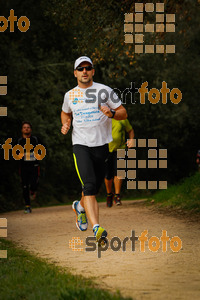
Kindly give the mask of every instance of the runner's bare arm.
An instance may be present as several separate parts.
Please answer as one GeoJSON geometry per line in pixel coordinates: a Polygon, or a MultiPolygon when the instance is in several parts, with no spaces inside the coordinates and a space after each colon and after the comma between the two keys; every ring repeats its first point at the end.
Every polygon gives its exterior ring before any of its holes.
{"type": "Polygon", "coordinates": [[[129,134],[129,138],[127,142],[127,146],[128,148],[132,148],[134,145],[134,130],[132,129],[127,133],[129,134]]]}
{"type": "Polygon", "coordinates": [[[68,130],[69,131],[71,125],[72,113],[65,113],[63,110],[61,113],[61,121],[63,126],[62,126],[61,130],[62,134],[65,134],[63,135],[67,134],[68,130]]]}
{"type": "MultiPolygon", "coordinates": [[[[127,112],[125,108],[121,105],[118,108],[114,109],[115,111],[114,119],[119,120],[123,120],[127,119],[127,112]]],[[[109,107],[105,106],[101,106],[100,109],[107,117],[112,117],[113,114],[112,113],[109,107]]]]}

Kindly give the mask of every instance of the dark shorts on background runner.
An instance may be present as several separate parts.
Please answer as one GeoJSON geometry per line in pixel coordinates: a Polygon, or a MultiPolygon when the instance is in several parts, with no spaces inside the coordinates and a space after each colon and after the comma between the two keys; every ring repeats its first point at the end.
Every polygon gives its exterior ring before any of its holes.
{"type": "Polygon", "coordinates": [[[82,185],[84,196],[95,195],[97,194],[104,178],[105,174],[105,161],[108,156],[109,152],[108,148],[108,144],[101,146],[95,147],[91,147],[75,144],[77,145],[73,145],[73,153],[76,170],[82,185]]]}
{"type": "Polygon", "coordinates": [[[117,151],[112,151],[114,152],[109,152],[109,154],[106,160],[106,166],[105,177],[108,181],[109,180],[113,178],[115,177],[113,176],[117,176],[117,151]]]}

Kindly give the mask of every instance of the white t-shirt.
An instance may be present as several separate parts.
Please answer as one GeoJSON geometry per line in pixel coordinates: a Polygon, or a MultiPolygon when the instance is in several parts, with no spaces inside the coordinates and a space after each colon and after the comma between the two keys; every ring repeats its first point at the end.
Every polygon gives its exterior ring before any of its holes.
{"type": "Polygon", "coordinates": [[[91,147],[101,146],[112,141],[112,123],[111,118],[109,118],[101,112],[99,108],[99,104],[108,106],[109,108],[114,109],[118,108],[121,104],[121,101],[111,88],[105,85],[93,82],[92,86],[88,88],[84,89],[77,86],[65,94],[62,109],[65,113],[72,113],[73,117],[72,144],[74,145],[77,144],[85,145],[91,147]]]}

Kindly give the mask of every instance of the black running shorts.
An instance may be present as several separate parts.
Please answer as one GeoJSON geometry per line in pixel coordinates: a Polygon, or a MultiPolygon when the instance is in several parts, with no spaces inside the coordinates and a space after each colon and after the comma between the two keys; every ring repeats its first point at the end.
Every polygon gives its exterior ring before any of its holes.
{"type": "Polygon", "coordinates": [[[105,174],[105,161],[109,153],[108,144],[101,146],[95,147],[91,147],[75,144],[77,145],[73,145],[73,153],[75,165],[77,173],[82,185],[84,196],[95,195],[97,194],[104,178],[105,174]]]}
{"type": "Polygon", "coordinates": [[[105,178],[109,180],[113,178],[115,177],[113,176],[117,176],[117,151],[112,151],[114,152],[109,152],[109,154],[106,160],[106,165],[105,178]]]}

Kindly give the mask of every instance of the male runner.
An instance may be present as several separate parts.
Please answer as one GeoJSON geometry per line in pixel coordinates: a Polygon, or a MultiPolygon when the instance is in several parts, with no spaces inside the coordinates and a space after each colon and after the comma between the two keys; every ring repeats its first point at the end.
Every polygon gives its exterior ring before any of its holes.
{"type": "Polygon", "coordinates": [[[39,161],[35,158],[33,150],[40,142],[39,142],[37,137],[32,135],[31,136],[32,130],[32,126],[30,122],[26,121],[25,120],[22,124],[22,130],[21,128],[22,136],[22,137],[18,139],[18,144],[21,145],[24,149],[24,147],[26,143],[26,138],[30,138],[30,142],[33,146],[33,148],[30,152],[30,158],[28,157],[26,151],[24,156],[20,161],[20,173],[23,191],[23,195],[25,203],[25,213],[30,213],[32,212],[30,204],[30,200],[34,200],[36,196],[36,192],[38,184],[40,167],[39,166],[39,161]]]}
{"type": "Polygon", "coordinates": [[[106,230],[99,225],[99,211],[96,199],[96,195],[103,180],[105,175],[105,161],[108,155],[108,143],[112,141],[112,128],[111,117],[119,120],[127,118],[127,113],[125,108],[121,105],[121,101],[109,86],[93,82],[93,78],[95,71],[93,65],[92,60],[86,56],[82,56],[75,61],[74,68],[74,75],[77,79],[78,84],[76,87],[65,94],[61,115],[62,127],[61,132],[66,135],[70,128],[72,117],[73,115],[73,129],[72,133],[73,153],[76,170],[82,185],[82,197],[80,201],[74,201],[72,206],[76,216],[76,224],[79,230],[83,231],[87,230],[88,225],[87,218],[88,218],[93,228],[94,235],[99,244],[104,243],[104,239],[107,235],[106,230]]]}
{"type": "Polygon", "coordinates": [[[117,149],[125,149],[127,144],[128,149],[129,148],[133,147],[134,131],[131,125],[128,120],[129,119],[119,121],[112,119],[112,133],[113,141],[109,143],[109,155],[107,159],[106,160],[106,167],[105,184],[107,192],[107,207],[112,207],[113,202],[113,198],[114,196],[114,201],[116,205],[121,205],[121,200],[120,193],[123,179],[117,177],[117,149]],[[128,133],[129,137],[129,138],[126,144],[125,140],[125,136],[126,132],[128,133]],[[114,180],[114,184],[115,194],[112,193],[112,184],[114,180]]]}

